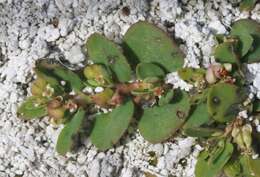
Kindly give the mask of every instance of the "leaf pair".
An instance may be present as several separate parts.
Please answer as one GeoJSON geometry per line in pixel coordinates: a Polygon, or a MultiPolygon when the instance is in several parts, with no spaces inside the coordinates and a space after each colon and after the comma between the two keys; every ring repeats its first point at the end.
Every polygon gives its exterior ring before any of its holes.
{"type": "Polygon", "coordinates": [[[132,64],[133,66],[137,65],[136,71],[138,79],[143,79],[146,77],[156,76],[163,77],[166,71],[170,72],[175,71],[180,67],[182,67],[184,57],[182,53],[173,41],[160,29],[146,22],[139,22],[130,27],[126,33],[123,40],[123,53],[121,50],[116,44],[110,41],[101,35],[96,33],[92,35],[88,40],[86,46],[89,56],[92,61],[97,64],[102,64],[108,67],[112,70],[116,77],[118,81],[123,82],[128,82],[131,78],[132,72],[130,66],[128,62],[132,64]],[[126,58],[124,54],[127,56],[126,58]]]}
{"type": "Polygon", "coordinates": [[[232,26],[230,34],[227,38],[223,37],[224,39],[219,40],[220,44],[215,48],[214,55],[217,60],[222,63],[238,63],[236,64],[245,63],[251,63],[258,62],[260,57],[260,25],[256,22],[252,20],[247,19],[243,19],[235,22],[232,26]]]}
{"type": "Polygon", "coordinates": [[[221,142],[215,147],[210,151],[211,150],[205,150],[201,152],[198,158],[197,165],[196,163],[195,173],[196,177],[215,177],[220,174],[220,173],[227,162],[228,162],[232,155],[234,149],[233,145],[229,142],[227,141],[221,140],[221,142]]]}
{"type": "Polygon", "coordinates": [[[224,167],[224,172],[227,177],[260,177],[260,172],[259,167],[260,163],[260,159],[251,159],[253,158],[249,155],[245,155],[247,154],[243,155],[240,155],[236,157],[232,157],[229,161],[224,167]]]}

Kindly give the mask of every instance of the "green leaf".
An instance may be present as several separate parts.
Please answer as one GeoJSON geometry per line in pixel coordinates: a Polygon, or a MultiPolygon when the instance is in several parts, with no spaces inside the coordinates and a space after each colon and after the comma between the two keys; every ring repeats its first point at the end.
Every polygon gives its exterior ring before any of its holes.
{"type": "Polygon", "coordinates": [[[255,8],[255,2],[256,4],[257,0],[242,0],[240,4],[240,10],[243,11],[249,11],[253,10],[254,6],[255,8]]]}
{"type": "Polygon", "coordinates": [[[216,58],[218,62],[223,63],[238,63],[239,61],[239,59],[237,53],[237,42],[233,41],[227,41],[225,42],[220,44],[216,46],[215,50],[214,51],[214,57],[216,58]]]}
{"type": "Polygon", "coordinates": [[[184,63],[184,55],[172,39],[168,37],[166,33],[159,28],[147,22],[140,21],[130,27],[126,33],[124,37],[124,48],[128,57],[128,58],[135,59],[135,63],[141,62],[148,63],[153,63],[158,65],[170,72],[176,71],[177,69],[182,67],[184,63]]]}
{"type": "Polygon", "coordinates": [[[40,118],[47,115],[47,99],[46,99],[42,97],[38,97],[32,96],[28,98],[27,98],[25,102],[23,102],[21,106],[18,108],[17,112],[18,116],[26,120],[30,120],[36,118],[40,118]]]}
{"type": "Polygon", "coordinates": [[[219,154],[216,155],[218,156],[214,158],[214,161],[209,161],[211,154],[212,156],[211,152],[204,150],[204,151],[200,153],[195,169],[195,176],[198,177],[216,177],[222,170],[225,165],[228,161],[232,155],[233,151],[233,146],[231,143],[227,142],[226,141],[223,151],[219,154]]]}
{"type": "Polygon", "coordinates": [[[191,84],[194,84],[195,82],[202,81],[204,78],[206,72],[205,69],[197,68],[182,68],[178,70],[178,74],[181,79],[191,84]]]}
{"type": "Polygon", "coordinates": [[[68,69],[62,67],[58,67],[54,69],[53,68],[53,73],[59,77],[60,79],[65,81],[69,83],[70,88],[76,91],[80,91],[84,88],[84,84],[83,82],[77,74],[72,71],[71,71],[68,69]]]}
{"type": "Polygon", "coordinates": [[[258,165],[257,169],[258,168],[259,170],[259,160],[256,160],[257,161],[252,163],[255,163],[252,167],[251,161],[253,160],[254,161],[249,155],[241,155],[239,158],[241,164],[242,170],[243,168],[242,173],[243,177],[245,176],[246,177],[259,177],[260,174],[258,173],[259,171],[258,172],[253,170],[254,166],[254,165],[258,165]],[[258,163],[256,162],[258,161],[258,163]]]}
{"type": "Polygon", "coordinates": [[[171,136],[182,126],[186,119],[189,113],[190,107],[189,99],[187,94],[183,92],[174,92],[179,95],[175,95],[173,99],[176,100],[176,104],[169,104],[161,106],[157,106],[150,108],[145,109],[140,121],[138,127],[142,136],[147,140],[152,143],[157,143],[167,139],[171,136]]]}
{"type": "Polygon", "coordinates": [[[88,80],[88,82],[93,84],[94,82],[94,86],[100,86],[107,87],[112,85],[113,83],[112,78],[112,74],[107,67],[106,67],[102,65],[95,64],[87,66],[84,69],[84,75],[88,80]]]}
{"type": "Polygon", "coordinates": [[[215,128],[199,127],[191,127],[189,128],[185,128],[184,130],[184,134],[191,137],[210,137],[216,135],[220,135],[224,133],[220,130],[215,128]]]}
{"type": "Polygon", "coordinates": [[[79,91],[83,89],[84,88],[84,84],[83,82],[77,74],[67,68],[66,68],[59,64],[55,63],[50,63],[50,60],[46,59],[45,59],[38,61],[36,64],[36,72],[48,82],[55,88],[59,88],[60,90],[60,81],[66,81],[66,85],[68,85],[69,86],[71,90],[79,91]]]}
{"type": "Polygon", "coordinates": [[[49,85],[50,83],[50,86],[54,89],[54,93],[57,95],[62,94],[64,92],[64,88],[60,85],[59,81],[52,75],[51,74],[49,71],[43,68],[40,68],[36,66],[35,71],[37,76],[42,78],[42,79],[46,80],[49,85]]]}
{"type": "Polygon", "coordinates": [[[138,78],[139,79],[143,80],[143,79],[152,77],[156,77],[163,78],[165,75],[165,73],[162,68],[155,64],[149,63],[139,63],[136,68],[136,74],[138,78]]]}
{"type": "Polygon", "coordinates": [[[225,164],[224,168],[224,172],[227,177],[242,177],[241,171],[242,171],[240,162],[237,158],[235,159],[231,159],[228,161],[229,162],[225,164]]]}
{"type": "Polygon", "coordinates": [[[97,115],[95,121],[93,129],[90,136],[92,142],[98,149],[103,151],[112,147],[113,147],[113,145],[117,143],[127,129],[131,121],[134,111],[134,107],[133,102],[129,100],[124,104],[114,109],[112,112],[104,114],[97,115]]]}
{"type": "Polygon", "coordinates": [[[249,166],[252,173],[252,175],[253,173],[255,177],[260,177],[260,167],[259,169],[260,165],[260,159],[255,159],[249,158],[249,166]]]}
{"type": "Polygon", "coordinates": [[[117,45],[100,34],[94,33],[88,39],[86,45],[88,54],[90,58],[94,63],[98,64],[102,64],[109,67],[115,74],[117,78],[120,82],[126,82],[130,80],[131,78],[131,69],[129,64],[128,64],[126,59],[117,45]]]}
{"type": "Polygon", "coordinates": [[[210,88],[207,99],[208,112],[213,119],[219,122],[228,122],[234,119],[240,110],[239,109],[239,105],[246,97],[244,90],[232,84],[224,83],[219,83],[210,88]]]}
{"type": "Polygon", "coordinates": [[[253,20],[247,19],[243,19],[236,21],[232,26],[231,32],[230,34],[234,36],[236,36],[241,40],[239,41],[243,41],[242,37],[245,35],[251,35],[253,38],[253,42],[252,46],[249,51],[243,58],[243,62],[252,63],[260,61],[260,24],[253,20]]]}
{"type": "Polygon", "coordinates": [[[159,100],[158,105],[161,106],[165,105],[171,102],[174,96],[174,90],[167,90],[169,91],[165,91],[167,92],[163,94],[159,100]]]}
{"type": "Polygon", "coordinates": [[[254,100],[253,105],[253,112],[258,112],[256,113],[260,112],[260,100],[256,99],[258,100],[254,100]]]}
{"type": "Polygon", "coordinates": [[[240,35],[239,38],[240,40],[238,46],[238,50],[240,51],[241,55],[241,57],[243,57],[249,52],[252,47],[253,43],[254,40],[252,36],[248,34],[242,34],[244,35],[240,35]]]}
{"type": "Polygon", "coordinates": [[[74,137],[77,135],[81,128],[85,117],[85,111],[81,108],[80,108],[69,122],[64,127],[59,135],[58,140],[56,145],[56,149],[57,151],[60,155],[64,155],[73,148],[74,141],[74,137]]]}
{"type": "Polygon", "coordinates": [[[186,130],[184,129],[195,128],[193,127],[198,127],[210,121],[208,112],[206,111],[207,109],[207,104],[203,103],[200,104],[194,107],[194,109],[189,116],[183,127],[184,131],[186,130]]]}

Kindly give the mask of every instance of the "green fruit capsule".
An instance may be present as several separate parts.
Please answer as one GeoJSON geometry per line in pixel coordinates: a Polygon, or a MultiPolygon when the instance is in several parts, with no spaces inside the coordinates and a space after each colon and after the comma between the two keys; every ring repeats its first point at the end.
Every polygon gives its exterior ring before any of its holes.
{"type": "Polygon", "coordinates": [[[107,86],[112,84],[112,79],[111,75],[105,67],[101,65],[95,64],[85,67],[84,72],[84,76],[89,80],[91,80],[91,83],[96,83],[95,87],[96,86],[107,86]]]}
{"type": "Polygon", "coordinates": [[[58,120],[63,119],[65,114],[66,109],[64,108],[62,104],[62,100],[58,98],[56,98],[52,100],[48,103],[48,115],[55,120],[56,120],[55,123],[58,120]]]}
{"type": "Polygon", "coordinates": [[[96,104],[103,107],[107,106],[109,103],[109,102],[111,99],[114,93],[113,90],[112,90],[108,88],[107,88],[102,92],[98,93],[92,96],[92,101],[96,104]]]}

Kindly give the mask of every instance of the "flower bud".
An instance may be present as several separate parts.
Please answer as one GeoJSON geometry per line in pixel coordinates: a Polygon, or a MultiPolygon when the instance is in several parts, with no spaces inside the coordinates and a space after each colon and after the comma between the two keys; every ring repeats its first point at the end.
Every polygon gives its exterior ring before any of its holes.
{"type": "Polygon", "coordinates": [[[205,78],[208,83],[210,84],[214,84],[217,80],[217,79],[212,68],[213,67],[209,67],[207,70],[205,78]]]}

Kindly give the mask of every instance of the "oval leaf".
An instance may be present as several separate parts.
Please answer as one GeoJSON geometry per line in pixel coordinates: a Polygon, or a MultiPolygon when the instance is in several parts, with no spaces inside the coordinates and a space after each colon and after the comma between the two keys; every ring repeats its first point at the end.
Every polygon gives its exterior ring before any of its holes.
{"type": "Polygon", "coordinates": [[[245,35],[249,35],[253,37],[253,42],[252,47],[251,47],[249,52],[243,57],[243,61],[249,63],[257,62],[260,61],[260,24],[253,20],[247,19],[242,19],[237,21],[232,25],[231,34],[232,35],[234,35],[238,37],[242,42],[244,41],[242,37],[245,35]]]}
{"type": "Polygon", "coordinates": [[[215,50],[214,51],[214,56],[217,60],[218,62],[223,63],[238,63],[239,61],[238,55],[236,54],[237,50],[237,42],[229,41],[222,43],[216,46],[215,50]]]}
{"type": "Polygon", "coordinates": [[[136,63],[141,62],[158,64],[169,72],[173,72],[182,67],[184,62],[184,58],[183,54],[178,47],[171,38],[167,36],[165,32],[164,32],[159,28],[147,22],[141,21],[131,26],[126,33],[124,37],[124,46],[126,53],[131,59],[135,59],[136,63]]]}
{"type": "Polygon", "coordinates": [[[150,63],[139,63],[136,68],[136,74],[139,80],[140,78],[141,80],[147,78],[154,77],[158,77],[163,78],[165,75],[165,73],[162,68],[161,68],[157,65],[150,63]]]}
{"type": "Polygon", "coordinates": [[[195,169],[195,176],[198,177],[214,177],[218,175],[222,170],[224,166],[228,161],[232,155],[233,151],[233,145],[230,143],[228,142],[227,141],[223,150],[219,155],[218,153],[218,157],[214,158],[215,159],[214,161],[210,161],[210,155],[212,155],[211,152],[203,150],[205,151],[201,152],[198,158],[195,169]]]}
{"type": "Polygon", "coordinates": [[[224,83],[219,83],[210,88],[208,95],[207,101],[208,111],[210,115],[214,119],[219,122],[228,122],[235,118],[235,117],[239,111],[239,105],[246,97],[246,96],[243,90],[232,84],[224,83]]]}
{"type": "Polygon", "coordinates": [[[134,106],[132,101],[129,101],[124,104],[116,108],[111,112],[109,113],[97,115],[95,121],[93,129],[90,136],[92,143],[100,150],[105,150],[110,148],[119,141],[119,140],[128,127],[132,118],[134,111],[134,106]]]}
{"type": "Polygon", "coordinates": [[[241,164],[239,160],[237,159],[232,159],[230,160],[229,160],[227,164],[224,167],[224,172],[227,177],[240,177],[241,175],[241,164]]]}
{"type": "Polygon", "coordinates": [[[194,127],[198,127],[208,122],[209,122],[210,118],[209,120],[209,115],[207,111],[206,112],[207,108],[207,105],[204,103],[200,103],[202,104],[197,105],[189,116],[187,121],[186,121],[184,126],[182,127],[185,129],[191,128],[194,127]]]}
{"type": "Polygon", "coordinates": [[[76,136],[82,126],[85,116],[85,112],[84,110],[80,108],[70,121],[70,122],[67,123],[59,135],[58,140],[56,145],[56,149],[57,151],[60,155],[64,155],[73,148],[75,134],[76,136]]]}
{"type": "Polygon", "coordinates": [[[254,6],[255,8],[255,2],[256,4],[257,0],[242,0],[240,4],[240,10],[245,11],[249,11],[253,10],[254,6]]]}
{"type": "Polygon", "coordinates": [[[18,116],[26,120],[30,120],[36,118],[40,118],[47,115],[47,100],[45,98],[32,96],[28,98],[27,99],[24,103],[23,101],[22,105],[18,108],[17,112],[18,116]]]}
{"type": "Polygon", "coordinates": [[[167,139],[171,136],[182,126],[185,121],[187,116],[188,116],[190,108],[190,105],[188,97],[186,93],[181,93],[181,98],[172,98],[175,99],[179,99],[177,103],[173,104],[169,104],[161,106],[156,106],[152,108],[145,109],[140,121],[138,127],[142,136],[147,140],[152,143],[157,143],[167,139]]]}
{"type": "Polygon", "coordinates": [[[65,81],[69,84],[70,88],[76,91],[80,91],[84,88],[84,84],[83,82],[77,74],[72,71],[71,71],[68,69],[60,67],[56,67],[58,68],[53,69],[53,73],[59,77],[60,79],[65,81]]]}
{"type": "Polygon", "coordinates": [[[90,58],[94,63],[99,64],[103,64],[111,68],[111,69],[115,74],[117,78],[120,82],[125,82],[130,80],[131,78],[131,69],[129,64],[128,64],[126,59],[117,45],[100,34],[94,33],[88,39],[86,45],[88,54],[90,58]]]}
{"type": "Polygon", "coordinates": [[[204,70],[206,69],[196,68],[182,68],[178,70],[178,74],[181,79],[191,84],[193,84],[198,81],[202,81],[204,79],[206,71],[204,70]]]}

